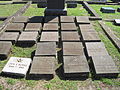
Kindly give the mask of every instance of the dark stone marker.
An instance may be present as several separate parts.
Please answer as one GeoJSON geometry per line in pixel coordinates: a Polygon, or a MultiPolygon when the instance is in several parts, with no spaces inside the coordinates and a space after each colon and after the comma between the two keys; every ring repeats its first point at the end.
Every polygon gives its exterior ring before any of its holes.
{"type": "Polygon", "coordinates": [[[117,12],[120,12],[120,8],[119,9],[118,7],[117,12]]]}
{"type": "Polygon", "coordinates": [[[10,24],[5,28],[7,32],[22,32],[24,27],[24,23],[12,23],[10,24]]]}
{"type": "Polygon", "coordinates": [[[16,23],[24,23],[28,22],[29,17],[25,16],[18,16],[14,18],[13,22],[16,23]]]}
{"type": "Polygon", "coordinates": [[[113,60],[111,57],[112,56],[105,55],[103,56],[92,56],[92,62],[94,66],[95,73],[96,77],[117,77],[119,73],[118,69],[113,60]]]}
{"type": "Polygon", "coordinates": [[[42,32],[40,41],[51,41],[58,42],[58,37],[59,39],[58,35],[58,32],[42,32]]]}
{"type": "Polygon", "coordinates": [[[82,32],[83,40],[86,42],[97,42],[101,41],[101,40],[96,32],[82,32]]]}
{"type": "Polygon", "coordinates": [[[40,31],[42,27],[41,23],[27,23],[25,30],[26,31],[40,31]]]}
{"type": "Polygon", "coordinates": [[[66,31],[62,31],[61,33],[62,41],[80,41],[80,36],[79,36],[77,31],[68,31],[70,32],[66,31]]]}
{"type": "Polygon", "coordinates": [[[102,7],[100,11],[103,13],[115,13],[115,9],[111,7],[102,7]]]}
{"type": "Polygon", "coordinates": [[[69,55],[76,56],[74,55],[79,56],[83,56],[84,55],[83,46],[81,42],[63,42],[63,55],[67,55],[71,56],[69,55]]]}
{"type": "Polygon", "coordinates": [[[38,2],[37,5],[38,8],[43,8],[47,7],[47,2],[38,2]]]}
{"type": "Polygon", "coordinates": [[[32,16],[34,17],[30,17],[28,22],[31,23],[42,23],[43,21],[43,16],[32,16]]]}
{"type": "Polygon", "coordinates": [[[77,23],[82,24],[90,24],[89,17],[87,16],[76,16],[77,23]]]}
{"type": "Polygon", "coordinates": [[[23,47],[29,47],[33,46],[36,42],[36,41],[38,38],[38,32],[22,32],[18,40],[17,45],[23,47]]]}
{"type": "Polygon", "coordinates": [[[54,77],[55,69],[55,60],[57,60],[53,57],[34,57],[30,71],[29,75],[30,75],[32,79],[52,79],[54,77]]]}
{"type": "Polygon", "coordinates": [[[37,43],[37,48],[35,54],[35,56],[55,56],[56,54],[56,43],[54,42],[39,42],[41,43],[37,43]]]}
{"type": "Polygon", "coordinates": [[[58,27],[58,23],[44,23],[43,30],[44,31],[58,31],[59,25],[58,27]]]}
{"type": "Polygon", "coordinates": [[[55,15],[56,16],[63,15],[67,15],[67,10],[65,8],[65,0],[48,0],[47,3],[47,7],[45,11],[45,15],[47,16],[51,16],[55,15]]]}
{"type": "Polygon", "coordinates": [[[19,35],[19,33],[17,32],[4,32],[4,33],[0,35],[0,41],[11,41],[13,45],[14,44],[15,44],[18,39],[19,35]]]}
{"type": "Polygon", "coordinates": [[[70,3],[72,2],[68,3],[67,4],[67,8],[76,8],[77,7],[77,3],[72,3],[74,2],[70,3]]]}
{"type": "Polygon", "coordinates": [[[61,23],[61,30],[66,31],[76,31],[77,29],[76,25],[74,24],[76,23],[61,23]]]}
{"type": "Polygon", "coordinates": [[[88,56],[94,56],[99,55],[100,56],[105,55],[109,55],[103,43],[101,42],[87,42],[89,43],[84,43],[86,44],[86,48],[87,50],[88,56]]]}
{"type": "Polygon", "coordinates": [[[7,58],[10,53],[12,44],[13,43],[9,42],[0,41],[0,60],[8,59],[7,58]]]}
{"type": "Polygon", "coordinates": [[[44,18],[44,22],[47,23],[58,23],[59,22],[58,17],[59,16],[45,16],[44,18]]]}
{"type": "Polygon", "coordinates": [[[75,77],[79,78],[84,77],[88,77],[90,70],[89,72],[89,68],[87,60],[85,56],[63,56],[64,60],[64,64],[63,69],[64,67],[64,73],[65,77],[72,78],[77,78],[75,77]]]}
{"type": "Polygon", "coordinates": [[[61,16],[60,19],[61,22],[64,23],[74,23],[74,21],[75,17],[73,16],[61,16]]]}

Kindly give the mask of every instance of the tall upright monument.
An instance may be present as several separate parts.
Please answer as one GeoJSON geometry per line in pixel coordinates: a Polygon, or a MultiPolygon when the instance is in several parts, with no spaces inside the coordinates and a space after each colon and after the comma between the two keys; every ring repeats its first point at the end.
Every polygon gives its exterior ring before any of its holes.
{"type": "Polygon", "coordinates": [[[47,0],[47,8],[46,8],[44,13],[45,13],[46,16],[54,16],[67,15],[67,9],[65,7],[65,0],[47,0]]]}

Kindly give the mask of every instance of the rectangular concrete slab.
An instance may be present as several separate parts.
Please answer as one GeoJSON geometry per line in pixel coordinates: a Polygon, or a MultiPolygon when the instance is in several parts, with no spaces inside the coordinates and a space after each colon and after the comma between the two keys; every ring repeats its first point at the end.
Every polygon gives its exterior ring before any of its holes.
{"type": "Polygon", "coordinates": [[[35,78],[39,78],[37,77],[42,78],[41,75],[44,75],[44,77],[49,75],[52,79],[53,78],[55,71],[55,60],[57,60],[53,57],[34,57],[30,71],[29,75],[31,75],[31,77],[35,78]]]}
{"type": "Polygon", "coordinates": [[[82,32],[83,40],[87,42],[93,42],[96,41],[94,42],[98,41],[97,42],[101,41],[101,40],[96,32],[82,32]]]}
{"type": "Polygon", "coordinates": [[[60,22],[65,23],[74,23],[74,21],[75,17],[73,16],[60,16],[60,22]]]}
{"type": "Polygon", "coordinates": [[[30,17],[28,22],[31,23],[42,23],[43,21],[43,16],[32,16],[34,17],[30,17]]]}
{"type": "Polygon", "coordinates": [[[65,78],[66,77],[73,77],[73,78],[77,77],[81,78],[79,77],[88,77],[90,70],[89,72],[89,68],[87,60],[85,56],[63,56],[64,62],[64,67],[63,65],[64,71],[65,78]]]}
{"type": "Polygon", "coordinates": [[[11,50],[12,44],[13,43],[9,42],[0,41],[0,60],[2,60],[7,59],[8,55],[9,55],[11,50]]]}
{"type": "Polygon", "coordinates": [[[42,24],[40,23],[27,23],[26,28],[25,26],[25,31],[40,31],[42,27],[42,24]]]}
{"type": "Polygon", "coordinates": [[[107,56],[92,56],[92,62],[94,66],[96,76],[108,76],[106,77],[110,76],[114,77],[118,76],[119,72],[118,69],[113,60],[111,57],[112,56],[105,55],[107,56]]]}
{"type": "Polygon", "coordinates": [[[90,24],[89,17],[87,16],[76,16],[77,23],[82,24],[90,24]]]}
{"type": "Polygon", "coordinates": [[[24,23],[10,23],[9,26],[8,24],[6,28],[5,28],[7,32],[22,32],[24,27],[24,23]]]}
{"type": "Polygon", "coordinates": [[[18,16],[14,18],[13,22],[16,23],[27,23],[29,18],[28,16],[18,16]]]}
{"type": "Polygon", "coordinates": [[[22,46],[27,46],[25,47],[29,46],[33,46],[36,42],[36,41],[38,38],[38,32],[22,32],[18,40],[17,45],[22,46]]]}
{"type": "Polygon", "coordinates": [[[18,39],[19,35],[19,33],[17,32],[4,32],[4,33],[0,35],[0,41],[11,41],[13,45],[14,44],[15,44],[18,39]]]}
{"type": "Polygon", "coordinates": [[[58,23],[44,23],[43,30],[44,31],[58,31],[59,25],[58,27],[58,23]]]}
{"type": "Polygon", "coordinates": [[[51,41],[58,42],[58,37],[59,39],[58,34],[58,32],[42,32],[41,36],[40,41],[51,41]]]}
{"type": "Polygon", "coordinates": [[[55,56],[56,54],[56,42],[39,42],[41,43],[37,43],[37,48],[35,54],[35,56],[55,56]]]}
{"type": "Polygon", "coordinates": [[[76,23],[61,23],[61,30],[64,31],[76,31],[77,29],[76,25],[74,24],[76,23]]]}
{"type": "Polygon", "coordinates": [[[87,42],[89,43],[84,43],[86,44],[86,48],[89,56],[103,55],[109,55],[104,45],[104,43],[100,42],[87,42]]]}
{"type": "Polygon", "coordinates": [[[74,55],[83,56],[84,55],[83,46],[81,42],[63,42],[63,55],[74,55]]]}
{"type": "Polygon", "coordinates": [[[58,23],[59,22],[58,17],[59,16],[45,16],[44,18],[44,22],[47,23],[58,23]]]}
{"type": "Polygon", "coordinates": [[[77,31],[68,31],[70,32],[66,31],[62,31],[61,33],[61,37],[62,39],[60,40],[65,41],[80,41],[80,36],[79,36],[77,31]]]}

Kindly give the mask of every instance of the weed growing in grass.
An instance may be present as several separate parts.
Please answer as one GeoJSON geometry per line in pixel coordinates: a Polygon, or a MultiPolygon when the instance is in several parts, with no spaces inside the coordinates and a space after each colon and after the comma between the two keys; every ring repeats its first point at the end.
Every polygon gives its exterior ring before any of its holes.
{"type": "Polygon", "coordinates": [[[15,79],[8,78],[6,79],[7,83],[8,84],[13,85],[18,81],[15,79]]]}
{"type": "Polygon", "coordinates": [[[0,86],[0,90],[3,90],[4,88],[1,84],[0,86]]]}

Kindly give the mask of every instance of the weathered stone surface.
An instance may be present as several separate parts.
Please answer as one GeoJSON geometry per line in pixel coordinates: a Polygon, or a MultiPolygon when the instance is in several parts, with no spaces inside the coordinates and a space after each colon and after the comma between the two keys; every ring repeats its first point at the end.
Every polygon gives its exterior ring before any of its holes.
{"type": "Polygon", "coordinates": [[[11,57],[5,66],[2,71],[2,73],[7,74],[11,76],[15,75],[18,76],[25,76],[26,75],[30,65],[31,61],[32,61],[31,58],[25,58],[15,57],[11,57]]]}
{"type": "Polygon", "coordinates": [[[79,36],[77,31],[68,31],[70,32],[66,31],[62,31],[61,33],[62,41],[80,41],[80,36],[79,36]]]}
{"type": "Polygon", "coordinates": [[[44,31],[58,31],[59,25],[58,27],[58,23],[44,23],[43,30],[44,31]]]}
{"type": "Polygon", "coordinates": [[[27,23],[25,30],[26,31],[40,31],[42,27],[41,23],[27,23]]]}
{"type": "Polygon", "coordinates": [[[85,30],[88,31],[94,30],[93,26],[90,24],[79,24],[80,30],[85,31],[85,30]]]}
{"type": "Polygon", "coordinates": [[[83,40],[87,42],[88,40],[88,42],[93,41],[94,42],[95,41],[99,41],[97,42],[101,41],[97,33],[95,32],[82,32],[83,40]]]}
{"type": "Polygon", "coordinates": [[[53,78],[53,74],[55,73],[55,58],[53,57],[34,57],[33,61],[30,71],[29,75],[30,74],[32,76],[34,77],[32,78],[37,78],[38,77],[42,78],[41,75],[44,75],[44,77],[48,75],[52,75],[51,77],[53,78]]]}
{"type": "Polygon", "coordinates": [[[16,23],[24,23],[28,22],[29,17],[25,16],[18,16],[14,18],[13,22],[16,23]]]}
{"type": "Polygon", "coordinates": [[[89,42],[85,44],[87,45],[86,46],[89,57],[90,56],[103,55],[109,55],[103,43],[101,42],[89,42]]]}
{"type": "Polygon", "coordinates": [[[111,7],[102,7],[100,11],[103,13],[115,13],[115,9],[111,7]]]}
{"type": "Polygon", "coordinates": [[[18,40],[17,45],[20,46],[24,46],[22,47],[26,46],[24,47],[33,46],[35,44],[38,37],[38,32],[22,32],[18,40]]]}
{"type": "Polygon", "coordinates": [[[77,7],[77,3],[67,3],[67,8],[76,8],[77,7]]]}
{"type": "Polygon", "coordinates": [[[47,23],[58,23],[58,16],[45,16],[44,18],[44,22],[47,23]]]}
{"type": "Polygon", "coordinates": [[[10,53],[12,44],[13,43],[9,42],[0,41],[0,60],[8,59],[7,58],[10,53]]]}
{"type": "Polygon", "coordinates": [[[90,24],[89,17],[87,16],[76,16],[77,23],[82,24],[90,24]]]}
{"type": "Polygon", "coordinates": [[[11,41],[13,45],[14,44],[15,44],[18,39],[19,35],[19,33],[17,32],[4,32],[4,33],[0,35],[0,41],[11,41]]]}
{"type": "Polygon", "coordinates": [[[60,16],[60,21],[63,23],[74,23],[74,21],[75,17],[73,16],[60,16]]]}
{"type": "Polygon", "coordinates": [[[42,32],[40,41],[53,41],[58,42],[58,37],[59,39],[58,35],[58,32],[42,32]]]}
{"type": "Polygon", "coordinates": [[[77,29],[76,25],[74,24],[76,23],[61,23],[61,30],[66,31],[76,31],[77,29]]]}
{"type": "Polygon", "coordinates": [[[35,54],[35,56],[46,56],[44,55],[49,56],[55,56],[56,54],[56,43],[54,42],[39,42],[41,43],[37,43],[37,48],[35,54]]]}
{"type": "Polygon", "coordinates": [[[75,55],[82,56],[84,55],[83,46],[81,42],[63,42],[63,55],[73,55],[71,56],[75,55]]]}
{"type": "Polygon", "coordinates": [[[116,76],[114,77],[118,76],[119,72],[118,69],[113,60],[111,57],[111,56],[106,55],[108,56],[103,55],[105,56],[101,56],[97,55],[99,56],[92,56],[92,61],[94,66],[95,72],[96,75],[99,76],[114,76],[112,77],[116,76]]]}
{"type": "Polygon", "coordinates": [[[34,16],[28,19],[30,20],[27,22],[32,23],[42,23],[43,21],[43,16],[34,16]]]}
{"type": "Polygon", "coordinates": [[[11,23],[5,28],[7,32],[19,32],[23,31],[24,25],[24,23],[11,23]]]}
{"type": "Polygon", "coordinates": [[[81,77],[82,76],[87,77],[89,73],[89,68],[87,60],[85,56],[65,56],[63,57],[64,59],[64,64],[63,69],[64,67],[64,73],[65,77],[75,77],[73,78],[77,77],[81,77]]]}

